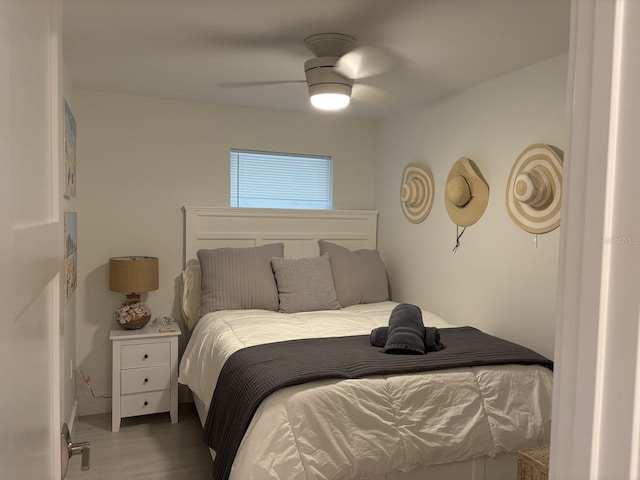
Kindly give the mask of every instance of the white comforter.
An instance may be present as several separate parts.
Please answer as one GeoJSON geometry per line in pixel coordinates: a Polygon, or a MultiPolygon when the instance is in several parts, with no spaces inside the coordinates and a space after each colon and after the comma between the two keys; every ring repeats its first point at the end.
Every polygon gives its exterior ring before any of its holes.
{"type": "MultiPolygon", "coordinates": [[[[231,474],[231,479],[347,479],[368,478],[395,470],[409,471],[420,465],[436,464],[517,450],[549,441],[550,429],[552,374],[548,369],[536,366],[506,365],[445,370],[426,374],[412,374],[372,377],[360,380],[324,380],[286,388],[269,396],[258,409],[238,451],[231,474]]],[[[259,310],[221,311],[205,315],[195,328],[180,365],[179,379],[209,406],[222,365],[233,352],[246,346],[291,339],[368,334],[374,327],[387,325],[394,302],[352,306],[342,310],[283,314],[259,310]]],[[[425,326],[447,327],[451,326],[438,317],[422,310],[425,326]]]]}

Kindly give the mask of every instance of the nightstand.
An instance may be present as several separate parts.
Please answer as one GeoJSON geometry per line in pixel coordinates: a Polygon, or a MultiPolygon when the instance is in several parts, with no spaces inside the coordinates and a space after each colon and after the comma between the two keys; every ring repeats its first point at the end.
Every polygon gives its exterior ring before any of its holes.
{"type": "Polygon", "coordinates": [[[109,337],[112,342],[112,432],[118,432],[122,418],[169,411],[172,424],[178,422],[178,337],[181,333],[179,326],[173,321],[167,328],[175,330],[168,332],[160,332],[158,326],[149,325],[137,330],[112,329],[109,337]]]}

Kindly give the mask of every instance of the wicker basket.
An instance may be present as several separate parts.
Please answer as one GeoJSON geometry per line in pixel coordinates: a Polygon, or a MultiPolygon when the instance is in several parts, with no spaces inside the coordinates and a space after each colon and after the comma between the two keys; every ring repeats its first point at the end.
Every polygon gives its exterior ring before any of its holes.
{"type": "Polygon", "coordinates": [[[518,465],[518,480],[548,480],[549,452],[549,444],[540,446],[525,450],[519,452],[518,465]]]}

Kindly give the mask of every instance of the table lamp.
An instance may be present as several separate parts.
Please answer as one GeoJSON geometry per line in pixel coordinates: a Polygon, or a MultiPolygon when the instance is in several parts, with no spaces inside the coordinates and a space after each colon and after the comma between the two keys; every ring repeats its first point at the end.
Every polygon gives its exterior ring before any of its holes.
{"type": "Polygon", "coordinates": [[[158,290],[158,281],[159,261],[157,257],[137,256],[129,256],[127,257],[114,257],[109,259],[109,286],[111,291],[127,293],[127,300],[115,311],[115,318],[120,327],[127,329],[138,329],[144,327],[151,318],[151,312],[148,306],[140,301],[140,293],[158,290]]]}

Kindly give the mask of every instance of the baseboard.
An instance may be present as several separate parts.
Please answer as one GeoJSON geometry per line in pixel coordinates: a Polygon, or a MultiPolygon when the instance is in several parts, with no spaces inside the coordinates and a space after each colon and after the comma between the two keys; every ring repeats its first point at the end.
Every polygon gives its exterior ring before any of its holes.
{"type": "Polygon", "coordinates": [[[68,419],[67,418],[67,423],[70,433],[73,433],[73,430],[78,411],[78,399],[74,400],[73,406],[68,419]]]}

